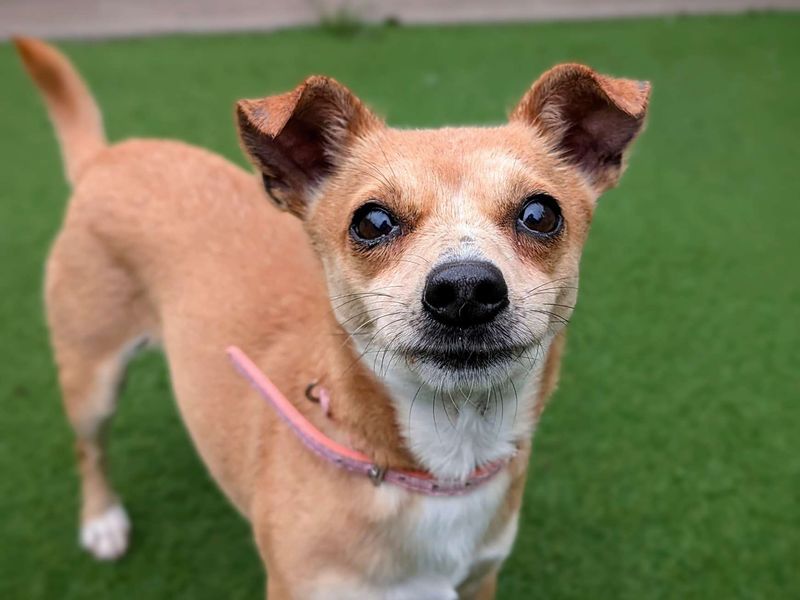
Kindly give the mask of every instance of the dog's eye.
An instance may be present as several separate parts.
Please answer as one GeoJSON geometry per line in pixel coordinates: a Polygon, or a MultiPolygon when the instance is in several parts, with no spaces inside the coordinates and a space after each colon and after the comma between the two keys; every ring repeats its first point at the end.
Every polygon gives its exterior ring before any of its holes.
{"type": "Polygon", "coordinates": [[[378,243],[389,237],[399,233],[400,228],[398,223],[394,216],[387,210],[380,206],[372,203],[363,206],[356,211],[353,218],[350,230],[354,239],[359,242],[371,245],[378,243]]]}
{"type": "Polygon", "coordinates": [[[538,193],[527,198],[517,218],[518,227],[528,233],[532,233],[539,236],[552,236],[559,232],[562,227],[563,220],[559,206],[554,198],[546,194],[538,193]]]}

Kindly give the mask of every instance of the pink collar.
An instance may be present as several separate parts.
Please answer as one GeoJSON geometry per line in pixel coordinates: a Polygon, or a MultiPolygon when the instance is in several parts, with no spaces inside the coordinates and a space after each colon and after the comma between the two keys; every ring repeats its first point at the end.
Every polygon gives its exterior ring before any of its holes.
{"type": "MultiPolygon", "coordinates": [[[[373,462],[367,455],[341,445],[325,435],[303,416],[294,405],[289,402],[259,368],[238,347],[232,346],[227,349],[228,355],[237,370],[275,410],[280,418],[285,422],[307,448],[322,458],[342,469],[369,477],[376,486],[386,481],[414,492],[434,496],[455,496],[464,494],[489,480],[506,467],[511,458],[496,461],[474,471],[467,480],[460,482],[438,481],[430,474],[425,472],[383,468],[373,462]]],[[[323,405],[327,400],[327,394],[322,393],[323,405]]],[[[326,413],[328,407],[322,406],[326,413]]]]}

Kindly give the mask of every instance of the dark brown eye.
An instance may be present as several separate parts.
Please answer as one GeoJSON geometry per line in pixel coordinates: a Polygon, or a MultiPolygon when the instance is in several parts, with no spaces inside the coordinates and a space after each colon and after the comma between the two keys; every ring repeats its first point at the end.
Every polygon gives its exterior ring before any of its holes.
{"type": "Polygon", "coordinates": [[[352,237],[359,242],[368,245],[375,245],[399,233],[400,228],[397,221],[389,211],[379,205],[373,204],[368,204],[358,209],[354,215],[350,229],[352,237]]]}
{"type": "Polygon", "coordinates": [[[563,220],[559,206],[554,198],[546,194],[534,194],[526,200],[517,218],[517,224],[523,231],[539,236],[549,237],[558,233],[562,227],[563,220]]]}

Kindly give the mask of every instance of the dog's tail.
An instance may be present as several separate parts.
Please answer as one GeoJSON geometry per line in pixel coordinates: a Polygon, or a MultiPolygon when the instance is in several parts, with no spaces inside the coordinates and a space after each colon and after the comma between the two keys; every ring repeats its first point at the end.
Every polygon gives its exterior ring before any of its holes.
{"type": "Polygon", "coordinates": [[[89,161],[107,145],[101,113],[86,84],[68,59],[56,49],[41,41],[33,38],[17,37],[14,42],[26,69],[42,93],[60,144],[67,180],[73,185],[89,161]]]}

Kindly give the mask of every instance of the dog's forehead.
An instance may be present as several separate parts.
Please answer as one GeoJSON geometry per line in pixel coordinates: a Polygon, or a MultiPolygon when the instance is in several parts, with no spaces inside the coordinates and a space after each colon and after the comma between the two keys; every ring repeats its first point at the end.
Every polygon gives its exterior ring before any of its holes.
{"type": "Polygon", "coordinates": [[[355,173],[362,174],[368,165],[367,185],[383,181],[399,192],[403,203],[421,211],[445,211],[444,216],[456,209],[462,215],[471,206],[481,212],[500,208],[499,203],[507,199],[517,200],[534,191],[545,191],[555,195],[564,182],[563,166],[533,128],[510,125],[495,127],[475,127],[410,130],[387,129],[367,139],[353,158],[357,166],[355,173]]]}
{"type": "Polygon", "coordinates": [[[437,175],[440,180],[446,183],[454,176],[462,177],[479,167],[510,167],[514,158],[520,163],[525,160],[545,158],[548,149],[533,129],[508,125],[497,127],[468,127],[419,130],[387,129],[370,141],[367,146],[370,152],[377,152],[387,166],[404,165],[410,170],[417,170],[437,175]]]}
{"type": "Polygon", "coordinates": [[[508,188],[518,185],[552,184],[557,187],[564,178],[563,168],[558,158],[534,129],[513,124],[494,127],[467,127],[418,130],[386,129],[367,139],[353,157],[355,162],[362,161],[370,165],[371,171],[400,188],[410,191],[415,190],[438,196],[463,193],[476,198],[515,190],[508,188]]]}

